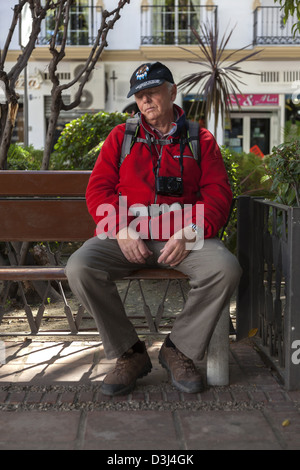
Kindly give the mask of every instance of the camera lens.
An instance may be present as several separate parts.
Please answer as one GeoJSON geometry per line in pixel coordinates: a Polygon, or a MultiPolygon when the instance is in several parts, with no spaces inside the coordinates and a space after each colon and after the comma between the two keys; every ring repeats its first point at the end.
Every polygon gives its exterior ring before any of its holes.
{"type": "Polygon", "coordinates": [[[156,190],[158,194],[167,195],[182,195],[183,191],[182,183],[182,179],[177,177],[158,177],[156,181],[156,190]]]}
{"type": "Polygon", "coordinates": [[[169,180],[167,186],[167,190],[171,192],[177,191],[179,187],[178,182],[175,180],[169,180]]]}

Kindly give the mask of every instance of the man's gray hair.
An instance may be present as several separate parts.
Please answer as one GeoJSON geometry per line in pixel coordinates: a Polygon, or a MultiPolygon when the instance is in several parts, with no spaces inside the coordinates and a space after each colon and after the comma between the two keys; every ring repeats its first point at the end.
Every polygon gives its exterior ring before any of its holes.
{"type": "Polygon", "coordinates": [[[165,83],[167,84],[168,90],[171,90],[174,84],[175,83],[173,83],[166,81],[165,83]]]}

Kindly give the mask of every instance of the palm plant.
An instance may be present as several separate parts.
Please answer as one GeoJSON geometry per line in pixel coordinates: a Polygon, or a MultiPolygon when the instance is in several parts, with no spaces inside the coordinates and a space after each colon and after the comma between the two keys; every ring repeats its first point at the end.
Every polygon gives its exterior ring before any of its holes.
{"type": "Polygon", "coordinates": [[[190,60],[189,63],[198,64],[201,68],[200,72],[195,72],[184,78],[178,84],[178,88],[186,91],[187,95],[194,87],[198,86],[197,99],[190,109],[190,115],[196,102],[195,116],[200,111],[208,119],[214,111],[214,133],[216,133],[219,117],[221,115],[223,124],[224,117],[229,115],[229,112],[232,106],[230,96],[233,95],[238,106],[239,106],[239,101],[236,94],[241,93],[238,85],[243,83],[240,79],[239,74],[259,75],[253,72],[245,71],[240,68],[240,64],[262,51],[255,51],[235,61],[233,56],[249,47],[247,46],[226,54],[225,50],[232,35],[234,28],[230,30],[229,34],[224,34],[219,44],[219,34],[218,23],[213,25],[207,24],[202,24],[200,28],[201,36],[193,27],[191,30],[196,39],[200,49],[200,54],[182,47],[180,47],[196,57],[194,60],[190,60]]]}

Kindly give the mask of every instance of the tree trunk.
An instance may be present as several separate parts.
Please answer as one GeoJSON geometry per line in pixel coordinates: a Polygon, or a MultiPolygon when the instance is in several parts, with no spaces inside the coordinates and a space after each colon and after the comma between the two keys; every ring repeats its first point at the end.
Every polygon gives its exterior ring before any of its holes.
{"type": "Polygon", "coordinates": [[[8,105],[7,103],[4,103],[0,104],[0,144],[2,139],[2,138],[4,131],[6,121],[8,110],[8,105]]]}
{"type": "Polygon", "coordinates": [[[56,105],[54,109],[51,109],[51,115],[49,121],[47,132],[43,157],[41,168],[41,170],[48,170],[49,168],[50,159],[52,146],[56,127],[59,115],[60,109],[60,107],[56,105]]]}
{"type": "Polygon", "coordinates": [[[17,101],[16,103],[9,103],[8,108],[5,125],[4,127],[3,136],[0,145],[0,169],[3,170],[6,168],[7,156],[11,141],[11,137],[15,122],[19,106],[17,101]]]}

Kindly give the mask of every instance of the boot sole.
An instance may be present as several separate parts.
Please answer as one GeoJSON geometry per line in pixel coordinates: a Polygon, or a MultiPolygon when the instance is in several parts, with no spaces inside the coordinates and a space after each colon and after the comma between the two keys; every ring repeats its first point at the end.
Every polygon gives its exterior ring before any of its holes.
{"type": "Polygon", "coordinates": [[[174,378],[171,370],[167,364],[162,357],[161,353],[159,353],[159,357],[158,357],[160,365],[167,370],[170,376],[172,384],[180,391],[187,393],[198,393],[204,390],[202,389],[204,388],[202,384],[198,385],[194,384],[193,386],[186,386],[183,384],[175,380],[174,378]]]}
{"type": "Polygon", "coordinates": [[[135,388],[136,382],[139,379],[143,377],[148,375],[151,371],[152,370],[152,366],[151,362],[148,362],[145,367],[137,378],[132,382],[126,386],[115,391],[109,388],[113,385],[109,384],[102,383],[101,389],[101,393],[104,395],[111,396],[115,396],[124,395],[129,393],[135,388]]]}

